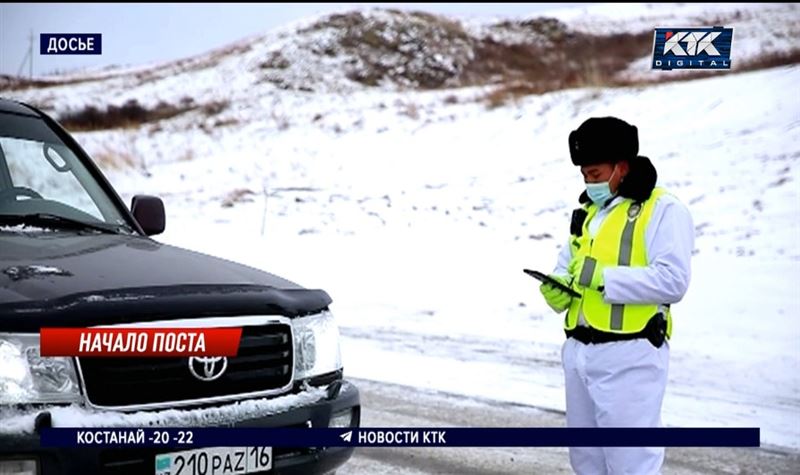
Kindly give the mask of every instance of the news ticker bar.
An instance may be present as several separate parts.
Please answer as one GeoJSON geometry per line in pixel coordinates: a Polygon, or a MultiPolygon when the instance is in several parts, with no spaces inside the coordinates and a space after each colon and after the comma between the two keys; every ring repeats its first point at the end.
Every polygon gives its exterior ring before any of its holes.
{"type": "Polygon", "coordinates": [[[260,446],[283,447],[596,447],[758,447],[760,443],[760,428],[440,428],[296,428],[292,429],[246,428],[42,428],[40,442],[42,447],[168,447],[172,448],[260,446]]]}

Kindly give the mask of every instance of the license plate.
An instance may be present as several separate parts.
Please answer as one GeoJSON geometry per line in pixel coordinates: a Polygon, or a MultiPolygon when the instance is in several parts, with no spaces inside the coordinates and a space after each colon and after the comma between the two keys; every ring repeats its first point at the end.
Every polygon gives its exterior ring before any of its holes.
{"type": "Polygon", "coordinates": [[[272,466],[272,447],[209,447],[207,448],[160,454],[155,457],[155,475],[217,475],[250,474],[270,470],[272,466]]]}

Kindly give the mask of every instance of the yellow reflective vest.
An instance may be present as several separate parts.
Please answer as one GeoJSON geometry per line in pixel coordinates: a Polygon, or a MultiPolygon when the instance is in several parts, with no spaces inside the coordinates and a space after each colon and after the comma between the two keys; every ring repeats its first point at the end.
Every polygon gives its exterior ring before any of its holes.
{"type": "MultiPolygon", "coordinates": [[[[628,198],[613,208],[603,221],[594,238],[589,235],[588,224],[598,212],[599,207],[593,203],[584,206],[588,214],[583,224],[583,231],[581,236],[572,235],[570,241],[571,253],[572,257],[590,256],[598,262],[607,266],[622,266],[643,267],[648,265],[645,231],[650,221],[655,204],[659,197],[667,192],[661,188],[655,188],[648,200],[638,203],[628,198]]],[[[659,312],[664,313],[667,319],[667,337],[671,336],[672,324],[671,314],[668,306],[655,302],[651,304],[611,304],[604,301],[602,292],[578,286],[577,290],[582,293],[582,298],[573,298],[565,318],[565,329],[575,329],[581,314],[588,325],[602,331],[617,333],[636,333],[643,330],[651,318],[659,312]]]]}

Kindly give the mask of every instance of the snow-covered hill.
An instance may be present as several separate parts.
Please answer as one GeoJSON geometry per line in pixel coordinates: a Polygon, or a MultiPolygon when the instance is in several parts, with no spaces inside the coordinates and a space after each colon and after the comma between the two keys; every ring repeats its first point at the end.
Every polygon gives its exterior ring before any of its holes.
{"type": "MultiPolygon", "coordinates": [[[[359,377],[465,393],[563,410],[563,390],[560,369],[561,320],[541,301],[536,284],[519,271],[525,266],[548,271],[568,233],[568,217],[584,184],[568,158],[566,135],[589,116],[617,115],[639,127],[642,154],[649,156],[659,170],[659,182],[691,207],[697,234],[692,285],[684,301],[674,307],[675,327],[664,421],[669,425],[760,426],[764,443],[800,448],[800,297],[800,221],[800,66],[794,65],[688,81],[611,88],[577,87],[530,96],[489,109],[484,98],[495,86],[448,87],[448,79],[433,89],[402,80],[433,72],[467,71],[470,54],[488,38],[499,43],[550,41],[558,30],[600,35],[611,29],[633,34],[675,23],[735,26],[734,56],[743,59],[797,48],[798,5],[763,5],[590,7],[585,14],[554,12],[563,23],[535,22],[537,34],[524,33],[525,22],[465,22],[457,28],[445,20],[383,11],[363,12],[355,26],[360,42],[370,36],[357,28],[383,22],[382,31],[451,35],[444,48],[421,64],[396,63],[409,41],[402,40],[376,85],[354,75],[351,60],[378,61],[361,42],[348,43],[336,23],[354,20],[354,15],[316,18],[185,61],[68,78],[67,83],[1,92],[42,106],[59,116],[92,105],[102,109],[132,100],[152,111],[162,102],[183,112],[137,126],[76,133],[76,137],[105,167],[112,182],[127,200],[135,193],[158,194],[166,200],[168,219],[163,241],[230,258],[330,292],[342,327],[346,372],[359,377]]],[[[634,58],[622,73],[653,76],[634,58]]]]}
{"type": "Polygon", "coordinates": [[[66,76],[40,78],[31,83],[0,82],[0,87],[59,115],[89,105],[122,104],[132,98],[152,107],[160,101],[177,104],[186,97],[207,100],[212,97],[250,101],[285,90],[328,92],[344,92],[373,88],[389,89],[432,88],[493,84],[520,77],[534,81],[554,70],[560,73],[584,73],[579,63],[614,64],[623,67],[619,74],[627,78],[658,80],[671,77],[662,71],[652,74],[649,70],[653,26],[722,25],[735,28],[734,69],[743,68],[759,56],[798,52],[800,6],[796,4],[594,4],[516,20],[463,20],[420,12],[378,9],[367,9],[306,19],[201,55],[174,62],[70,74],[66,76]],[[76,94],[67,99],[62,87],[76,94]]]}

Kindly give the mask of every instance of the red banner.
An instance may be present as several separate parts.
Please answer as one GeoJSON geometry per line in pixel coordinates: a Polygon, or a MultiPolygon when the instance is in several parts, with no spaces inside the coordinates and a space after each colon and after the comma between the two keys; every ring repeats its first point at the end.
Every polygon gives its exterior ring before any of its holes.
{"type": "Polygon", "coordinates": [[[237,355],[241,334],[241,328],[119,328],[40,328],[41,356],[156,357],[214,356],[227,356],[232,357],[237,355]]]}

